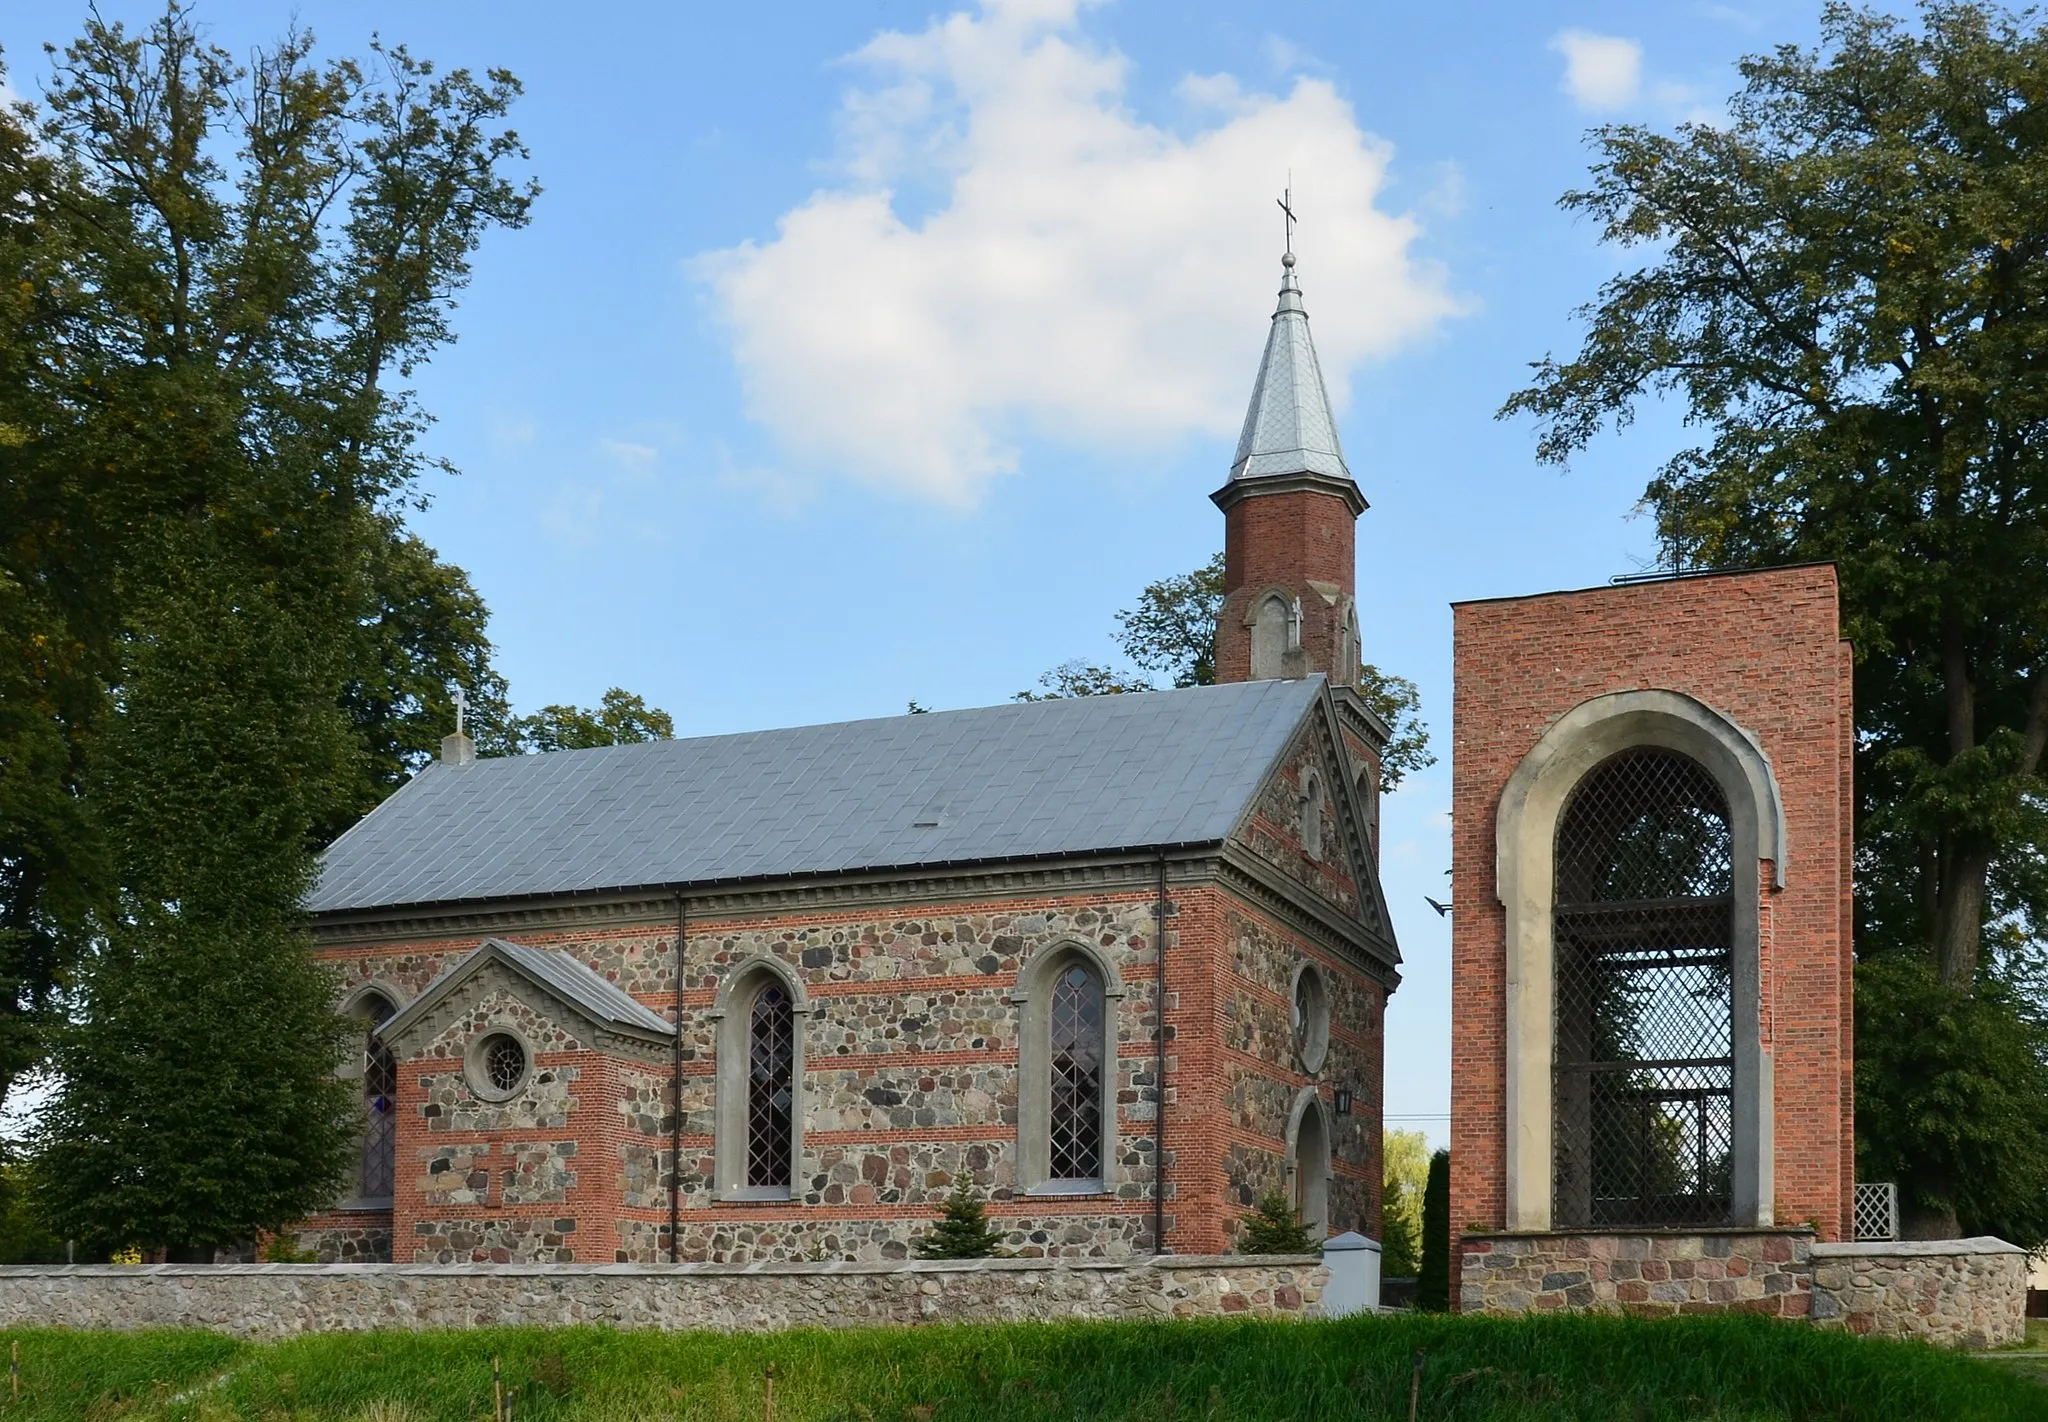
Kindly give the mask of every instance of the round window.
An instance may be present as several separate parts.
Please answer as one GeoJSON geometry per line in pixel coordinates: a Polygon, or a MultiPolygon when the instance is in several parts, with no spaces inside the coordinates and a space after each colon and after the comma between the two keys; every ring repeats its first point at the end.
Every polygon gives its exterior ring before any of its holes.
{"type": "Polygon", "coordinates": [[[467,1073],[471,1087],[478,1095],[491,1100],[504,1100],[515,1094],[524,1084],[529,1071],[530,1057],[525,1045],[517,1036],[501,1031],[488,1034],[474,1043],[468,1054],[467,1073]]]}
{"type": "Polygon", "coordinates": [[[1321,971],[1312,964],[1302,964],[1296,975],[1293,998],[1293,1026],[1296,1051],[1305,1070],[1312,1073],[1320,1069],[1327,1054],[1329,1038],[1329,999],[1321,971]]]}

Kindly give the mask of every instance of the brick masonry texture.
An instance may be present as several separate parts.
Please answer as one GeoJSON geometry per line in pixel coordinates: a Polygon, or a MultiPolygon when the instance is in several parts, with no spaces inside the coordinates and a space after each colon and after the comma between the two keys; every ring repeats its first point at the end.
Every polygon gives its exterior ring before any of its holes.
{"type": "Polygon", "coordinates": [[[1031,1261],[924,1261],[872,1265],[652,1266],[353,1266],[283,1265],[0,1268],[0,1327],[34,1326],[104,1329],[195,1327],[252,1339],[375,1329],[594,1324],[631,1328],[752,1332],[790,1328],[1052,1320],[1154,1320],[1232,1317],[1319,1317],[1327,1270],[1314,1257],[1177,1257],[1102,1264],[1031,1261]]]}
{"type": "Polygon", "coordinates": [[[1356,669],[1335,666],[1343,607],[1354,595],[1356,521],[1344,499],[1326,492],[1261,493],[1236,502],[1225,514],[1225,601],[1218,620],[1216,678],[1223,683],[1250,680],[1252,639],[1244,621],[1256,598],[1275,587],[1300,600],[1302,617],[1299,643],[1306,656],[1303,670],[1326,673],[1337,684],[1350,685],[1356,669]],[[1335,598],[1327,598],[1313,583],[1336,589],[1335,598]]]}
{"type": "Polygon", "coordinates": [[[1822,1239],[1840,1239],[1849,1227],[1853,1195],[1853,1121],[1849,907],[1851,696],[1849,648],[1839,639],[1835,571],[1826,565],[1673,580],[1459,605],[1455,609],[1452,1116],[1452,1227],[1484,1232],[1505,1226],[1505,912],[1497,897],[1495,828],[1502,789],[1520,762],[1554,721],[1590,698],[1618,691],[1657,689],[1686,693],[1714,708],[1758,738],[1778,779],[1786,822],[1785,888],[1766,883],[1761,926],[1765,964],[1760,1031],[1774,1060],[1775,1222],[1813,1224],[1822,1239]]]}
{"type": "Polygon", "coordinates": [[[1810,1231],[1501,1235],[1465,1235],[1461,1267],[1460,1310],[1506,1314],[1564,1311],[1623,1312],[1650,1317],[1735,1311],[1811,1321],[1816,1326],[1979,1349],[2004,1345],[2024,1338],[2026,1253],[1994,1239],[1874,1244],[1816,1244],[1810,1231]]]}

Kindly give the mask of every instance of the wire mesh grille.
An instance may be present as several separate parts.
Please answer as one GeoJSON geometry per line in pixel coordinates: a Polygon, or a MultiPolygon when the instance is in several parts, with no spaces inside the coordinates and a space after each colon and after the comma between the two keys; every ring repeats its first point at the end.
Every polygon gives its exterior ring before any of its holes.
{"type": "Polygon", "coordinates": [[[747,1185],[788,1187],[791,1182],[793,1134],[793,1080],[794,1028],[792,1006],[782,986],[770,984],[755,997],[750,1017],[747,1155],[747,1185]]]}
{"type": "Polygon", "coordinates": [[[1732,849],[1725,798],[1701,766],[1672,752],[1645,749],[1617,755],[1590,773],[1575,792],[1559,825],[1554,918],[1554,1221],[1562,1227],[1713,1225],[1729,1219],[1732,1182],[1732,849]]]}
{"type": "Polygon", "coordinates": [[[1104,998],[1102,982],[1090,968],[1078,963],[1063,971],[1053,989],[1050,1011],[1050,1176],[1055,1179],[1100,1179],[1102,1172],[1102,1097],[1104,998]]]}

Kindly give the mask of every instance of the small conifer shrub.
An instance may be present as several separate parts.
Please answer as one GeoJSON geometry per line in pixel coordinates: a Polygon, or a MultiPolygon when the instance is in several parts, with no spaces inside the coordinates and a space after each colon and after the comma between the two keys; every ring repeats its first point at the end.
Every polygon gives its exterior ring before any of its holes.
{"type": "Polygon", "coordinates": [[[953,1191],[946,1202],[943,1213],[931,1230],[915,1243],[918,1257],[930,1259],[954,1259],[1004,1257],[1008,1253],[1000,1246],[1004,1234],[988,1222],[985,1206],[965,1172],[956,1176],[953,1191]]]}
{"type": "Polygon", "coordinates": [[[1280,1191],[1272,1190],[1260,1199],[1253,1214],[1244,1218],[1236,1250],[1244,1254],[1308,1254],[1320,1252],[1321,1243],[1313,1237],[1299,1214],[1280,1191]]]}

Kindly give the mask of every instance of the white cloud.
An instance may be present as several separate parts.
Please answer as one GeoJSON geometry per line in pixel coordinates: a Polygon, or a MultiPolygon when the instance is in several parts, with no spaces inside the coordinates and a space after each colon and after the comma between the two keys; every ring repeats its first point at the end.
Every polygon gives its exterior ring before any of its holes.
{"type": "Polygon", "coordinates": [[[1595,111],[1610,111],[1623,108],[1635,101],[1641,89],[1643,50],[1636,40],[1573,29],[1561,32],[1552,38],[1548,47],[1564,56],[1566,69],[1560,86],[1580,108],[1595,111]]]}
{"type": "Polygon", "coordinates": [[[1396,351],[1461,309],[1441,268],[1412,254],[1420,224],[1381,207],[1392,148],[1366,132],[1328,81],[1300,78],[1284,96],[1248,91],[1225,75],[1188,80],[1179,91],[1203,120],[1182,135],[1137,120],[1125,104],[1126,59],[1080,33],[1076,0],[986,0],[977,13],[952,13],[918,33],[885,32],[852,58],[877,76],[847,95],[842,115],[844,180],[782,214],[775,238],[701,256],[694,262],[730,332],[750,415],[770,428],[793,459],[885,489],[966,506],[1018,462],[1017,438],[1032,432],[1098,451],[1163,448],[1190,434],[1229,437],[1240,423],[1278,274],[1279,219],[1272,202],[1292,168],[1304,284],[1331,393],[1342,404],[1353,365],[1396,351]],[[934,196],[929,213],[905,219],[903,191],[934,196]]]}
{"type": "Polygon", "coordinates": [[[600,448],[624,474],[640,479],[652,477],[659,461],[659,451],[651,445],[610,438],[602,438],[598,442],[600,448]]]}

